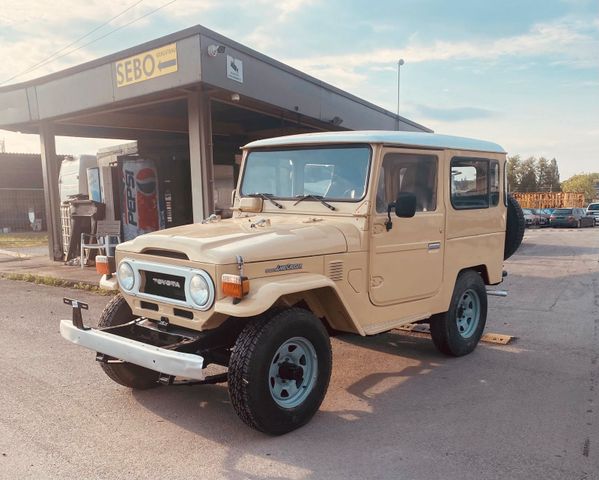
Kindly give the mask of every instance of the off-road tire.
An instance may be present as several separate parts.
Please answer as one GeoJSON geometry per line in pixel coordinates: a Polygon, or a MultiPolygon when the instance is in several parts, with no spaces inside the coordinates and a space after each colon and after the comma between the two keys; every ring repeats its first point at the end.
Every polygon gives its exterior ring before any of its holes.
{"type": "Polygon", "coordinates": [[[231,402],[238,416],[249,426],[262,432],[273,435],[280,435],[301,427],[309,421],[319,408],[328,388],[332,365],[332,355],[329,337],[323,323],[310,312],[301,308],[290,308],[251,319],[238,337],[231,356],[228,373],[228,385],[231,402]],[[310,341],[314,348],[317,359],[317,377],[310,393],[300,404],[292,408],[284,408],[276,403],[271,393],[269,382],[269,369],[274,356],[281,345],[295,337],[302,337],[310,341]]]}
{"type": "MultiPolygon", "coordinates": [[[[99,364],[108,377],[117,383],[126,387],[140,390],[147,389],[159,386],[158,380],[159,373],[131,363],[114,364],[104,363],[99,364]]],[[[129,306],[121,294],[117,294],[108,304],[103,311],[100,318],[98,326],[102,328],[120,325],[129,322],[135,318],[129,306]]]]}
{"type": "Polygon", "coordinates": [[[479,273],[472,270],[465,270],[458,275],[448,311],[441,314],[434,315],[430,320],[430,331],[433,342],[437,349],[447,355],[458,357],[471,353],[476,347],[484,331],[487,313],[487,297],[485,285],[479,273]],[[477,293],[480,305],[480,315],[477,327],[469,338],[464,338],[459,332],[457,323],[458,309],[463,295],[468,291],[477,293]]]}
{"type": "Polygon", "coordinates": [[[511,194],[507,194],[507,215],[505,241],[504,252],[504,260],[506,260],[512,256],[518,249],[522,242],[526,226],[526,223],[522,209],[516,199],[511,194]]]}

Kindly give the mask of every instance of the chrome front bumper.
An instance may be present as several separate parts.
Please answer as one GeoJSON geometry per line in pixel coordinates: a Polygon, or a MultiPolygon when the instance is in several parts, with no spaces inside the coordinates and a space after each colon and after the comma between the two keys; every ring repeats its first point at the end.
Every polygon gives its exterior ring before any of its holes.
{"type": "Polygon", "coordinates": [[[199,380],[204,380],[203,368],[204,358],[198,355],[175,351],[147,344],[96,329],[82,330],[75,326],[71,320],[60,320],[60,332],[63,338],[75,344],[120,360],[144,367],[161,373],[178,377],[184,377],[199,380]]]}
{"type": "Polygon", "coordinates": [[[166,333],[143,325],[139,321],[134,321],[104,330],[84,327],[80,309],[88,310],[88,304],[64,297],[63,302],[73,307],[73,320],[60,320],[60,332],[63,338],[73,343],[118,360],[134,364],[173,377],[183,377],[196,380],[204,380],[203,368],[205,359],[200,355],[176,351],[174,347],[183,345],[193,339],[179,335],[166,333]],[[157,345],[148,344],[134,339],[135,338],[154,339],[157,345]],[[106,330],[111,330],[122,334],[117,334],[106,330]]]}

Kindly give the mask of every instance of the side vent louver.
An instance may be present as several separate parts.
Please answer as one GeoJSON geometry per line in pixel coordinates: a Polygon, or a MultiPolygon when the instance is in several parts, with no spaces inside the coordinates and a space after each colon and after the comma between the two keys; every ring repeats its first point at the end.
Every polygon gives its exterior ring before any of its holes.
{"type": "Polygon", "coordinates": [[[334,281],[341,281],[343,278],[343,273],[344,267],[342,261],[333,261],[328,264],[328,277],[334,281]]]}

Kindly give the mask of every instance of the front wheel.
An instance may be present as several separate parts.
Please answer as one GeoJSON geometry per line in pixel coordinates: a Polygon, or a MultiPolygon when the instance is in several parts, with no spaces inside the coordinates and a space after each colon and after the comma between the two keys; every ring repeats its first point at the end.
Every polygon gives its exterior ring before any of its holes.
{"type": "Polygon", "coordinates": [[[431,336],[436,348],[447,355],[456,356],[462,356],[472,352],[476,347],[482,335],[486,323],[487,309],[487,296],[484,282],[479,274],[471,269],[460,273],[457,279],[448,312],[433,316],[430,321],[431,336]]]}
{"type": "MultiPolygon", "coordinates": [[[[108,377],[119,384],[134,389],[147,389],[159,386],[159,373],[134,364],[126,363],[100,363],[101,367],[108,377]]],[[[102,328],[118,326],[136,319],[129,306],[121,294],[117,294],[108,304],[101,314],[98,326],[102,328]]]]}
{"type": "Polygon", "coordinates": [[[240,418],[251,427],[263,432],[274,435],[284,434],[306,424],[319,409],[328,387],[332,365],[331,347],[327,332],[321,321],[310,312],[300,308],[291,308],[277,313],[252,319],[238,337],[231,356],[228,375],[229,393],[233,407],[240,418]]]}

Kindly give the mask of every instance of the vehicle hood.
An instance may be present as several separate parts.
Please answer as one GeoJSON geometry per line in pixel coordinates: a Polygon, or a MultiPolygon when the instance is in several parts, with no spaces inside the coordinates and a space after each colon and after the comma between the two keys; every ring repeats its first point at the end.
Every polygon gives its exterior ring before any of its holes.
{"type": "Polygon", "coordinates": [[[142,235],[117,247],[120,253],[132,252],[141,254],[150,249],[156,249],[183,252],[190,260],[204,263],[225,264],[236,263],[236,255],[241,255],[245,262],[256,262],[308,256],[342,253],[348,250],[346,238],[342,231],[331,222],[303,217],[283,218],[279,219],[255,216],[247,218],[228,219],[211,223],[186,225],[142,235]]]}

